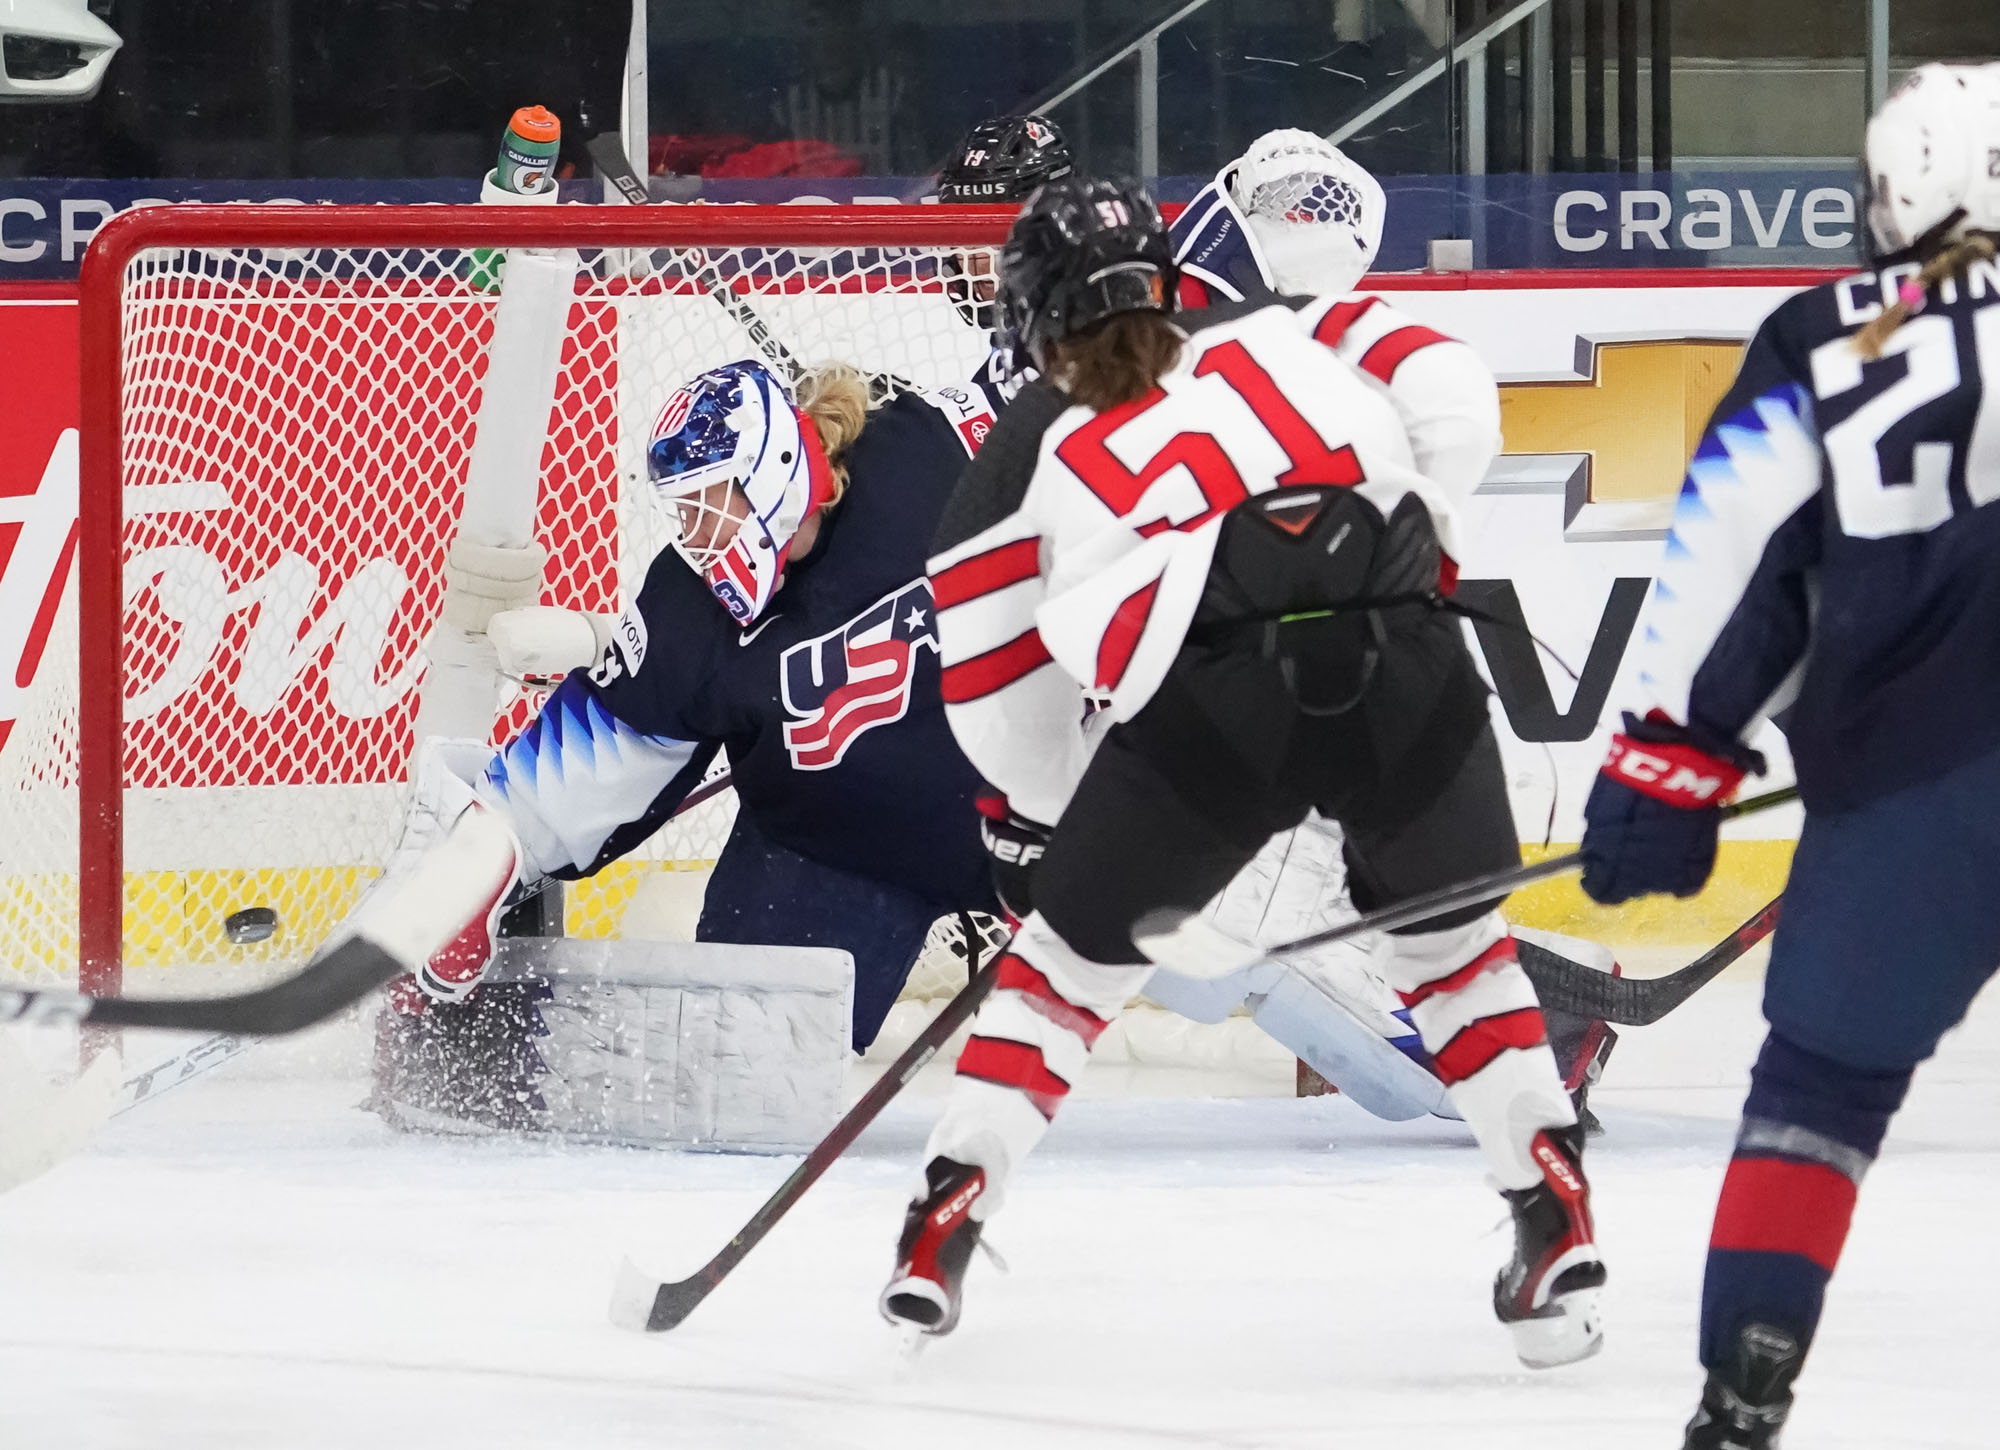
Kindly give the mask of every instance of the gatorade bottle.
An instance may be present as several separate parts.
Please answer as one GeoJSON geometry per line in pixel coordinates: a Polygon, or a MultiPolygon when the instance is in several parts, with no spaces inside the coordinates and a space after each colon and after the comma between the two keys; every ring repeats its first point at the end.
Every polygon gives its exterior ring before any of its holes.
{"type": "MultiPolygon", "coordinates": [[[[482,201],[505,202],[516,196],[530,196],[552,201],[556,183],[552,173],[560,147],[560,122],[554,114],[540,105],[516,109],[501,142],[497,163],[482,187],[482,201]]],[[[490,291],[499,286],[505,263],[504,252],[479,247],[471,253],[468,280],[477,290],[490,291]]]]}
{"type": "Polygon", "coordinates": [[[516,109],[501,142],[493,179],[499,187],[518,194],[535,195],[555,186],[553,170],[560,147],[561,128],[558,117],[544,107],[538,105],[516,109]]]}

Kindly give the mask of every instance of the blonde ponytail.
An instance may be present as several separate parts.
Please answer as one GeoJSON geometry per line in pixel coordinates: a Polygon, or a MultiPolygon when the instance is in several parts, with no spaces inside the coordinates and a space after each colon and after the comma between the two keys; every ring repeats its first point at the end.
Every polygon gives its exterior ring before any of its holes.
{"type": "Polygon", "coordinates": [[[848,484],[845,455],[864,428],[869,404],[868,377],[861,369],[847,363],[817,365],[802,377],[795,388],[799,408],[812,420],[833,473],[835,484],[832,502],[839,502],[848,484]]]}
{"type": "Polygon", "coordinates": [[[1904,284],[1897,301],[1887,306],[1855,335],[1854,347],[1862,357],[1872,360],[1880,357],[1890,337],[1919,310],[1925,297],[1948,278],[1963,286],[1970,267],[1980,262],[1992,260],[1996,254],[1995,241],[1989,233],[1973,232],[1948,245],[1925,262],[1920,272],[1904,284]]]}

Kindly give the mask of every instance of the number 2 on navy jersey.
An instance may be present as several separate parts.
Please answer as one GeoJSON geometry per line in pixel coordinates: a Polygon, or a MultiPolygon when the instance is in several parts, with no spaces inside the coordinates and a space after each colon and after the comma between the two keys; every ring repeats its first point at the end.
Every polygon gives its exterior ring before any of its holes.
{"type": "MultiPolygon", "coordinates": [[[[1123,516],[1133,511],[1151,485],[1176,466],[1185,466],[1208,507],[1185,521],[1156,520],[1140,526],[1137,532],[1149,536],[1170,527],[1191,530],[1246,498],[1249,491],[1221,443],[1210,432],[1175,433],[1139,470],[1131,469],[1110,450],[1107,441],[1120,427],[1167,400],[1167,393],[1157,388],[1145,396],[1102,413],[1063,440],[1056,454],[1113,513],[1123,516]]],[[[1230,340],[1205,348],[1192,370],[1197,377],[1217,376],[1239,397],[1282,450],[1290,466],[1275,480],[1279,486],[1306,484],[1348,486],[1366,481],[1355,450],[1347,444],[1332,449],[1240,341],[1230,340]]]]}
{"type": "MultiPolygon", "coordinates": [[[[1962,450],[1965,497],[1972,508],[2000,498],[2000,416],[1991,405],[1992,386],[1981,383],[1985,374],[2000,383],[2000,306],[1988,306],[1969,314],[1975,377],[1965,378],[1955,320],[1944,314],[1921,315],[1907,322],[1887,339],[1882,358],[1904,357],[1903,375],[1824,432],[1822,440],[1832,478],[1835,503],[1842,531],[1857,538],[1879,538],[1930,530],[1948,522],[1956,509],[1949,482],[1962,450]],[[1954,417],[1948,404],[1928,426],[1897,427],[1917,414],[1969,387],[1980,403],[1969,419],[1954,417]]],[[[1864,383],[1864,361],[1847,336],[1820,345],[1811,355],[1813,390],[1821,400],[1835,400],[1864,383]]]]}

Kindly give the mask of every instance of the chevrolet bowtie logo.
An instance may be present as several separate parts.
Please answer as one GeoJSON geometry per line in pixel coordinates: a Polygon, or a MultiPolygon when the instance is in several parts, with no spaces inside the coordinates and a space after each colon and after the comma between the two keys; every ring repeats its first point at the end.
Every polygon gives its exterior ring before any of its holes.
{"type": "Polygon", "coordinates": [[[1741,341],[1700,339],[1593,343],[1579,338],[1578,379],[1505,383],[1499,389],[1505,455],[1588,454],[1588,498],[1593,502],[1627,502],[1672,496],[1677,490],[1714,407],[1733,381],[1744,346],[1741,341]]]}

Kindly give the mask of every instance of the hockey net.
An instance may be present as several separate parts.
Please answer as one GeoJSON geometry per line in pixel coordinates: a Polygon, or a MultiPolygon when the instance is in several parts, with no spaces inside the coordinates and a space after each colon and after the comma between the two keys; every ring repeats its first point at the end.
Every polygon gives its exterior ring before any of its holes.
{"type": "MultiPolygon", "coordinates": [[[[942,263],[952,251],[989,245],[1006,223],[990,214],[766,208],[164,208],[107,229],[85,273],[86,408],[79,566],[54,612],[26,708],[0,747],[0,962],[37,979],[73,978],[83,956],[87,986],[150,989],[158,967],[287,968],[300,964],[351,907],[396,844],[408,798],[418,713],[479,430],[495,426],[487,388],[509,263],[529,241],[572,271],[533,493],[533,535],[547,553],[541,604],[613,614],[629,600],[662,542],[642,450],[662,402],[685,379],[723,362],[761,356],[756,327],[801,364],[841,361],[928,388],[966,383],[987,347],[945,296],[942,263]],[[263,940],[234,940],[228,924],[250,907],[272,912],[276,928],[263,940]],[[91,458],[92,431],[114,427],[118,447],[91,458]],[[122,679],[112,708],[101,675],[114,662],[122,679]]],[[[705,869],[725,839],[735,808],[728,793],[678,818],[632,856],[565,890],[565,928],[575,935],[614,935],[649,877],[705,869]]],[[[533,692],[501,682],[489,738],[505,740],[533,714],[533,692]]]]}

